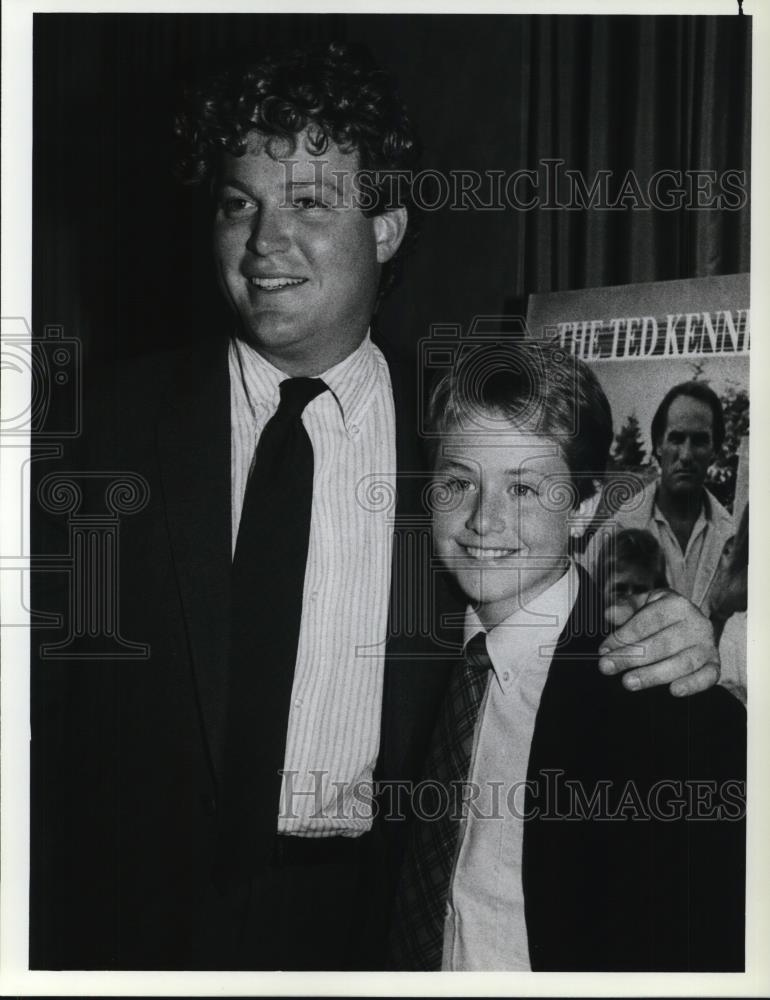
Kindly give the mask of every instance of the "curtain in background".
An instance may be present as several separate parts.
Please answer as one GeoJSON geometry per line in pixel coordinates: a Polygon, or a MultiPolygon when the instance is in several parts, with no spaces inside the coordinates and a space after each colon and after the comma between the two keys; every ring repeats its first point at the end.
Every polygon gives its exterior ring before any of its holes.
{"type": "MultiPolygon", "coordinates": [[[[530,18],[526,27],[528,60],[521,79],[527,107],[526,159],[562,158],[589,181],[601,170],[611,170],[610,190],[618,193],[627,170],[634,170],[643,198],[632,187],[628,205],[648,200],[647,185],[656,172],[666,170],[686,178],[696,171],[748,170],[750,159],[750,38],[748,18],[734,17],[710,18],[664,17],[562,18],[530,18]]],[[[530,214],[520,238],[518,291],[533,292],[749,271],[748,211],[687,206],[674,211],[631,207],[626,210],[550,211],[530,214]]],[[[701,199],[706,204],[712,191],[709,177],[703,174],[701,199]]],[[[660,182],[661,201],[666,195],[665,182],[660,182]]]]}
{"type": "MultiPolygon", "coordinates": [[[[212,279],[208,208],[176,185],[171,174],[171,122],[180,80],[197,78],[205,68],[267,47],[334,38],[365,42],[396,78],[424,139],[426,165],[444,172],[542,170],[542,161],[560,159],[590,185],[599,171],[609,171],[614,192],[629,170],[644,187],[655,171],[748,171],[750,143],[750,18],[455,15],[39,15],[35,16],[34,124],[33,325],[38,336],[51,323],[82,339],[89,357],[121,356],[178,345],[229,322],[212,279]]],[[[380,323],[387,337],[411,349],[437,323],[469,324],[474,316],[526,311],[526,296],[533,292],[737,272],[749,269],[749,209],[575,209],[500,207],[489,210],[446,206],[426,214],[425,233],[401,284],[384,307],[380,323]]]]}

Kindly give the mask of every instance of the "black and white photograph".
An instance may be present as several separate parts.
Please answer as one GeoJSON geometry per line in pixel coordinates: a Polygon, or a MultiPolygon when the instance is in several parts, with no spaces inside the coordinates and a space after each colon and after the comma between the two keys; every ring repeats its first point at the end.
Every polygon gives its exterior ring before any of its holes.
{"type": "Polygon", "coordinates": [[[475,9],[293,8],[47,4],[12,0],[3,32],[2,552],[2,993],[32,994],[342,992],[604,995],[763,995],[770,973],[757,945],[768,924],[767,794],[761,780],[766,694],[760,575],[766,536],[762,522],[767,401],[762,381],[764,293],[754,201],[765,126],[757,112],[764,16],[750,0],[698,5],[488,5],[475,9]]]}

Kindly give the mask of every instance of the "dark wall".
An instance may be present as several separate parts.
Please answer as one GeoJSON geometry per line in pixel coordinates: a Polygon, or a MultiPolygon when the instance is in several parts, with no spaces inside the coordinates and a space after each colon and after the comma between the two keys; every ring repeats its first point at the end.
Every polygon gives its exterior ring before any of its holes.
{"type": "MultiPolygon", "coordinates": [[[[426,165],[439,170],[513,171],[554,155],[587,175],[606,167],[618,178],[627,170],[746,168],[749,149],[750,18],[622,18],[438,15],[35,15],[33,326],[39,334],[47,323],[63,325],[67,334],[81,336],[90,357],[125,355],[173,346],[228,323],[210,276],[208,211],[196,195],[178,186],[171,174],[171,122],[181,82],[255,50],[320,38],[365,41],[396,78],[424,139],[426,165]]],[[[383,309],[381,324],[390,338],[410,346],[436,322],[468,323],[475,314],[524,309],[529,292],[748,270],[748,207],[740,211],[517,211],[509,207],[499,211],[443,210],[428,214],[424,235],[402,283],[383,309]]]]}

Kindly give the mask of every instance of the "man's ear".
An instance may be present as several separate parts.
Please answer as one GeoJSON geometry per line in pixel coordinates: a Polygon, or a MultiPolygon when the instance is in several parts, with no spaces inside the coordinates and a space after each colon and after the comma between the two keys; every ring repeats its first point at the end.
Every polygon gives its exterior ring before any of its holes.
{"type": "Polygon", "coordinates": [[[402,206],[391,210],[383,212],[373,217],[373,224],[377,250],[376,249],[378,263],[383,264],[391,260],[397,251],[406,233],[408,218],[407,210],[402,206]]]}
{"type": "Polygon", "coordinates": [[[597,511],[602,495],[601,485],[598,481],[594,481],[594,493],[582,500],[571,515],[570,534],[573,538],[580,538],[590,525],[597,511]]]}

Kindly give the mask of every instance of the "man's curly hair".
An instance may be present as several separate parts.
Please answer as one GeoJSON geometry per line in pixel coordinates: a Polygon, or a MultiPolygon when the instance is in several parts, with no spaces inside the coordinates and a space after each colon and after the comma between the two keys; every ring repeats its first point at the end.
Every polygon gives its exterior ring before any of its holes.
{"type": "Polygon", "coordinates": [[[358,152],[359,168],[369,173],[367,217],[401,204],[409,213],[407,232],[395,257],[384,266],[379,291],[380,297],[393,286],[402,259],[416,239],[418,226],[417,211],[411,197],[411,177],[419,162],[420,148],[409,118],[390,76],[378,67],[366,47],[332,43],[293,51],[279,57],[266,57],[242,70],[218,74],[201,87],[188,91],[174,127],[178,146],[176,172],[182,181],[189,184],[211,183],[216,176],[222,151],[238,157],[246,151],[248,134],[253,131],[288,142],[291,152],[296,148],[296,136],[307,128],[306,149],[322,157],[332,142],[344,152],[358,152]],[[393,172],[404,172],[407,183],[399,183],[393,172]]]}

